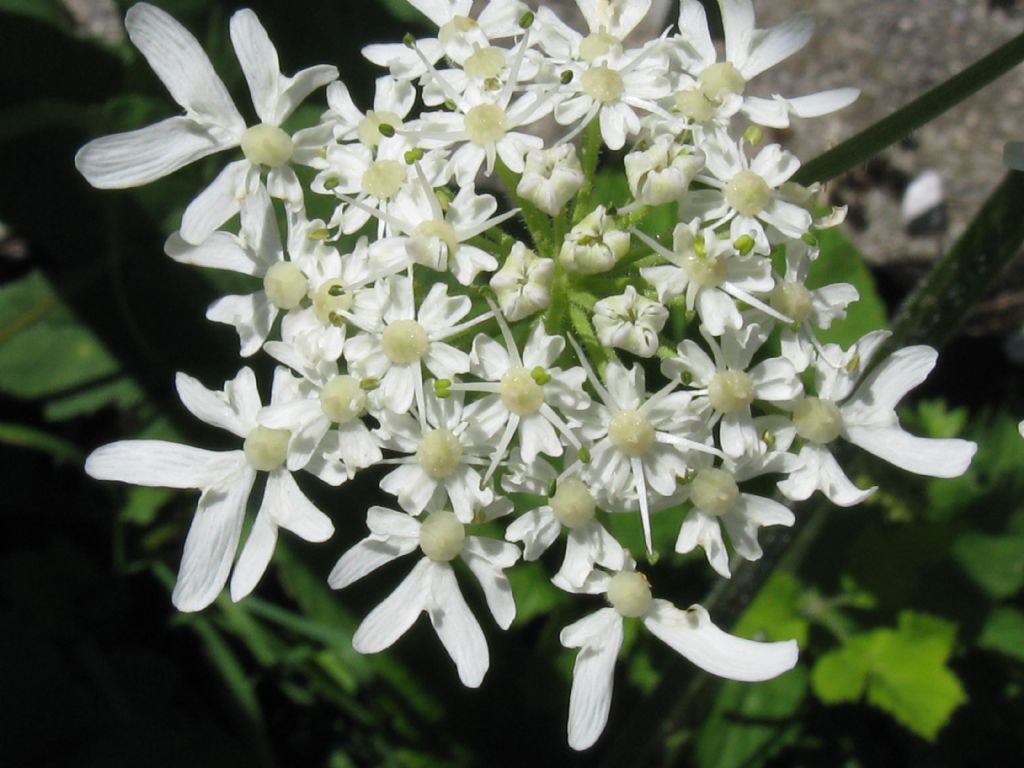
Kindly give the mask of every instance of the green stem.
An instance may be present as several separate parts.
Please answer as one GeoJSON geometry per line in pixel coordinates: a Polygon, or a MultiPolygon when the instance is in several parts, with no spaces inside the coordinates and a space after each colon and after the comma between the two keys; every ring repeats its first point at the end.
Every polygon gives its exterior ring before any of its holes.
{"type": "Polygon", "coordinates": [[[599,120],[595,117],[583,131],[580,152],[580,158],[581,166],[585,176],[585,183],[577,195],[573,213],[572,222],[577,223],[590,211],[594,179],[600,155],[601,145],[601,138],[599,120]]]}
{"type": "Polygon", "coordinates": [[[517,191],[520,176],[512,171],[499,159],[496,164],[498,174],[506,188],[507,193],[515,200],[532,239],[535,248],[542,256],[552,256],[553,243],[552,220],[537,208],[518,196],[517,191]]]}
{"type": "Polygon", "coordinates": [[[804,165],[793,178],[802,184],[827,181],[848,171],[930,122],[1024,61],[1024,34],[1016,37],[950,79],[930,90],[901,109],[804,165]]]}

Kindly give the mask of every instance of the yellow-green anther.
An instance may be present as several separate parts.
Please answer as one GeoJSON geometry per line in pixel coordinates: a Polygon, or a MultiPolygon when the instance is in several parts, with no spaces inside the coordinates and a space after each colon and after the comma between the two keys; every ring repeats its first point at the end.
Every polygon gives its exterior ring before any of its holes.
{"type": "Polygon", "coordinates": [[[526,12],[519,20],[519,24],[521,28],[525,29],[529,29],[533,25],[535,18],[535,14],[532,12],[526,12]]]}
{"type": "Polygon", "coordinates": [[[418,147],[415,147],[407,151],[404,155],[405,162],[409,165],[413,165],[414,164],[423,158],[424,154],[422,149],[418,147]]]}
{"type": "Polygon", "coordinates": [[[564,70],[560,76],[560,80],[561,84],[566,85],[570,83],[573,79],[574,75],[573,71],[569,70],[564,70]]]}
{"type": "Polygon", "coordinates": [[[579,449],[578,456],[581,463],[588,464],[591,459],[591,455],[589,450],[586,447],[579,449]]]}
{"type": "Polygon", "coordinates": [[[766,431],[762,434],[761,439],[764,444],[766,448],[770,449],[774,448],[776,441],[775,435],[769,431],[766,431]]]}
{"type": "Polygon", "coordinates": [[[847,363],[844,367],[848,373],[852,373],[858,369],[861,363],[860,355],[855,353],[847,363]]]}
{"type": "Polygon", "coordinates": [[[374,391],[380,387],[380,383],[379,379],[370,377],[372,378],[365,378],[360,381],[360,387],[365,391],[374,391]]]}
{"type": "Polygon", "coordinates": [[[337,178],[332,177],[327,179],[323,182],[323,185],[326,190],[332,190],[338,186],[341,181],[337,178]]]}
{"type": "Polygon", "coordinates": [[[801,238],[804,243],[812,247],[816,247],[818,245],[818,241],[815,235],[811,232],[807,232],[801,238]]]}
{"type": "Polygon", "coordinates": [[[458,108],[454,101],[449,99],[444,102],[444,106],[450,111],[454,111],[458,108]]]}
{"type": "Polygon", "coordinates": [[[320,228],[309,231],[308,239],[318,241],[325,240],[331,235],[331,231],[326,228],[320,228]]]}
{"type": "Polygon", "coordinates": [[[706,258],[706,254],[705,239],[703,233],[701,233],[694,238],[693,247],[696,254],[701,258],[706,258]]]}
{"type": "Polygon", "coordinates": [[[487,78],[484,82],[484,86],[486,90],[494,91],[499,90],[502,86],[501,82],[497,77],[487,78]]]}
{"type": "Polygon", "coordinates": [[[656,551],[652,551],[647,553],[646,557],[648,564],[652,565],[656,565],[660,558],[660,554],[656,551]]]}
{"type": "Polygon", "coordinates": [[[342,327],[345,323],[344,317],[337,312],[329,312],[328,319],[330,324],[336,327],[342,327]]]}
{"type": "Polygon", "coordinates": [[[748,235],[743,235],[734,242],[735,249],[742,255],[745,256],[750,253],[756,243],[752,237],[748,235]]]}
{"type": "Polygon", "coordinates": [[[551,380],[551,377],[542,367],[538,366],[533,368],[530,374],[534,381],[538,384],[543,386],[551,380]]]}
{"type": "Polygon", "coordinates": [[[755,125],[750,125],[744,132],[743,137],[746,142],[751,145],[754,146],[758,145],[764,138],[763,132],[759,126],[755,125]]]}
{"type": "Polygon", "coordinates": [[[450,387],[452,386],[452,381],[448,379],[439,379],[434,381],[434,392],[437,397],[443,399],[450,397],[451,395],[450,387]]]}
{"type": "Polygon", "coordinates": [[[454,198],[453,192],[446,187],[435,188],[435,195],[443,211],[447,211],[454,198]]]}
{"type": "Polygon", "coordinates": [[[415,47],[416,41],[415,37],[411,33],[407,33],[403,38],[402,41],[405,46],[411,49],[415,47]]]}
{"type": "Polygon", "coordinates": [[[380,123],[378,127],[379,133],[384,136],[389,138],[394,136],[396,132],[395,127],[387,123],[380,123]]]}
{"type": "Polygon", "coordinates": [[[339,284],[335,284],[330,286],[328,290],[328,294],[333,297],[339,297],[343,296],[346,292],[343,286],[339,284]]]}

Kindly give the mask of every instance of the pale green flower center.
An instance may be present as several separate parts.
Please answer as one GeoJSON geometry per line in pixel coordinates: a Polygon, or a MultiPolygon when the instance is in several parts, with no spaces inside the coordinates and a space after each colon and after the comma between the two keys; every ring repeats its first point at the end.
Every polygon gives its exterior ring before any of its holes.
{"type": "Polygon", "coordinates": [[[273,429],[261,426],[257,426],[249,432],[243,443],[243,451],[248,462],[255,470],[271,472],[282,466],[287,457],[288,445],[291,435],[290,431],[286,429],[273,429]]]}
{"type": "Polygon", "coordinates": [[[413,237],[436,238],[442,241],[447,247],[449,255],[454,254],[458,247],[459,243],[458,235],[452,226],[445,221],[432,220],[424,222],[417,226],[413,233],[413,237]]]}
{"type": "Polygon", "coordinates": [[[544,391],[526,368],[520,367],[513,367],[502,376],[500,384],[500,395],[502,402],[509,411],[520,416],[531,415],[539,411],[544,402],[544,391]]]}
{"type": "Polygon", "coordinates": [[[400,365],[408,365],[420,361],[427,351],[429,344],[429,338],[424,328],[417,322],[413,320],[396,320],[384,329],[381,340],[382,350],[387,358],[393,363],[400,365]]]}
{"type": "Polygon", "coordinates": [[[684,269],[690,281],[701,288],[712,288],[720,286],[725,280],[727,275],[727,259],[705,256],[692,252],[683,255],[682,260],[684,269]]]}
{"type": "Polygon", "coordinates": [[[577,478],[567,478],[559,482],[555,494],[549,498],[549,504],[555,517],[561,524],[570,529],[579,527],[592,521],[595,515],[596,503],[586,484],[577,478]]]}
{"type": "Polygon", "coordinates": [[[419,536],[419,545],[425,556],[436,562],[448,562],[456,558],[463,550],[465,539],[465,528],[451,511],[441,510],[430,513],[421,525],[419,536]]]}
{"type": "Polygon", "coordinates": [[[746,80],[731,62],[720,62],[707,67],[698,77],[703,91],[708,99],[717,100],[727,95],[734,94],[739,95],[744,92],[746,80]]]}
{"type": "Polygon", "coordinates": [[[471,77],[482,79],[495,78],[500,74],[505,65],[505,52],[500,48],[490,46],[483,48],[479,48],[465,61],[464,68],[465,73],[471,77]]]}
{"type": "Polygon", "coordinates": [[[364,413],[366,404],[366,395],[361,387],[358,379],[349,375],[339,375],[332,378],[321,390],[320,400],[323,413],[335,424],[344,425],[356,419],[364,413]]]}
{"type": "Polygon", "coordinates": [[[461,463],[463,452],[462,445],[458,439],[451,431],[442,428],[428,431],[424,435],[417,450],[416,457],[418,465],[432,478],[442,480],[452,475],[461,463]]]}
{"type": "Polygon", "coordinates": [[[767,183],[761,176],[750,170],[744,170],[735,175],[726,185],[724,192],[726,202],[739,213],[746,216],[754,216],[762,212],[771,201],[771,190],[767,183]]]}
{"type": "Polygon", "coordinates": [[[582,90],[597,102],[606,103],[618,101],[624,92],[624,83],[620,73],[604,65],[589,68],[582,76],[582,90]]]}
{"type": "Polygon", "coordinates": [[[373,197],[384,200],[392,198],[401,188],[407,177],[406,166],[396,161],[386,159],[372,162],[364,173],[362,179],[362,188],[365,193],[373,197]]]}
{"type": "Polygon", "coordinates": [[[507,129],[507,117],[505,111],[500,107],[494,104],[481,104],[471,108],[467,113],[465,119],[465,125],[467,137],[471,142],[482,145],[493,144],[505,136],[507,129]]]}
{"type": "Polygon", "coordinates": [[[709,121],[714,115],[714,105],[701,90],[694,89],[680,91],[675,96],[675,105],[678,112],[693,121],[699,123],[709,121]]]}
{"type": "Polygon", "coordinates": [[[438,39],[442,45],[447,45],[478,27],[478,22],[471,18],[464,16],[456,15],[447,23],[439,28],[438,39]]]}
{"type": "Polygon", "coordinates": [[[709,386],[709,399],[713,408],[721,413],[726,414],[737,412],[750,405],[754,398],[755,392],[754,383],[750,375],[743,371],[727,370],[716,373],[709,386]]]}
{"type": "Polygon", "coordinates": [[[308,288],[307,278],[293,262],[282,261],[274,264],[267,271],[263,280],[264,290],[271,303],[278,308],[286,311],[296,308],[306,296],[308,288]]]}
{"type": "Polygon", "coordinates": [[[396,113],[388,111],[371,111],[367,112],[356,128],[359,141],[370,147],[376,147],[384,137],[380,130],[381,125],[387,125],[394,129],[402,126],[402,120],[396,113]]]}
{"type": "Polygon", "coordinates": [[[811,442],[822,444],[826,444],[836,439],[840,434],[842,427],[842,416],[837,406],[829,400],[825,400],[814,397],[807,397],[799,402],[794,409],[792,419],[798,435],[811,442]]]}
{"type": "Polygon", "coordinates": [[[690,487],[690,498],[694,505],[702,511],[710,515],[719,516],[731,510],[734,506],[738,498],[739,492],[737,484],[732,474],[724,470],[716,468],[706,468],[699,471],[692,481],[690,487]]]}
{"type": "Polygon", "coordinates": [[[608,55],[612,48],[620,43],[618,39],[604,31],[600,31],[590,35],[582,40],[579,51],[580,59],[587,62],[591,62],[602,56],[608,55]]]}
{"type": "Polygon", "coordinates": [[[608,437],[613,446],[626,456],[632,458],[643,456],[652,448],[656,440],[656,430],[649,420],[641,413],[635,410],[624,410],[618,412],[611,420],[608,430],[608,437]]]}
{"type": "Polygon", "coordinates": [[[794,282],[779,282],[774,288],[770,298],[772,307],[799,323],[806,321],[811,315],[813,308],[811,294],[804,285],[794,282]]]}
{"type": "Polygon", "coordinates": [[[253,164],[274,168],[285,165],[291,160],[294,150],[294,145],[290,136],[279,127],[266,124],[260,124],[247,129],[241,136],[240,145],[245,157],[253,164]]]}
{"type": "Polygon", "coordinates": [[[353,297],[351,293],[344,291],[344,283],[339,279],[330,279],[323,284],[312,294],[312,300],[315,313],[320,322],[326,324],[332,321],[332,314],[338,311],[349,311],[353,304],[353,297]]]}
{"type": "Polygon", "coordinates": [[[640,617],[646,614],[653,599],[649,583],[643,574],[632,571],[624,571],[618,573],[610,579],[607,592],[607,598],[612,607],[623,617],[640,617]]]}

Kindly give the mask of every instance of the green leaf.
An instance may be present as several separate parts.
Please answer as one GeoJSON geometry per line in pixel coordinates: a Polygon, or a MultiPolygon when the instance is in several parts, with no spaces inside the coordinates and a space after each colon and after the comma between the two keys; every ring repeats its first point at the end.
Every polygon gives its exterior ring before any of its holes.
{"type": "Polygon", "coordinates": [[[860,295],[860,299],[848,308],[846,320],[835,321],[830,329],[818,331],[818,336],[822,341],[836,343],[846,347],[854,343],[871,330],[888,327],[888,318],[884,303],[878,295],[875,281],[861,254],[850,242],[840,228],[834,227],[817,233],[821,255],[811,266],[807,282],[808,287],[812,289],[831,283],[844,282],[852,284],[860,295]]]}
{"type": "Polygon", "coordinates": [[[793,179],[799,183],[806,184],[817,181],[826,181],[850,170],[933,120],[1024,61],[1024,35],[1019,35],[966,69],[927,92],[896,112],[804,165],[793,179]]]}
{"type": "Polygon", "coordinates": [[[946,665],[955,640],[955,625],[933,616],[908,612],[902,612],[896,630],[884,628],[853,637],[840,648],[824,655],[818,660],[812,675],[812,686],[817,696],[827,704],[856,701],[865,693],[868,703],[883,710],[924,739],[933,741],[957,707],[966,701],[967,697],[958,678],[946,665]]]}
{"type": "Polygon", "coordinates": [[[36,429],[18,424],[0,423],[0,443],[37,450],[47,453],[57,460],[77,464],[83,463],[84,458],[80,450],[73,443],[58,437],[36,429]]]}
{"type": "Polygon", "coordinates": [[[722,684],[711,712],[696,736],[695,763],[700,768],[747,768],[765,763],[795,739],[799,731],[799,722],[795,717],[807,693],[808,677],[806,668],[798,667],[771,681],[753,684],[730,682],[722,684]]]}
{"type": "Polygon", "coordinates": [[[1024,661],[1024,612],[1016,608],[1005,606],[994,608],[988,617],[977,642],[978,647],[997,652],[1020,661],[1024,661]]]}
{"type": "Polygon", "coordinates": [[[45,419],[52,422],[68,420],[92,414],[108,405],[115,404],[122,408],[128,408],[140,404],[143,400],[143,393],[134,381],[125,376],[111,381],[105,381],[79,392],[49,401],[44,408],[45,419]]]}
{"type": "Polygon", "coordinates": [[[117,373],[118,366],[91,332],[79,323],[57,298],[41,273],[33,272],[0,290],[0,391],[23,399],[36,399],[84,385],[117,373]]]}
{"type": "Polygon", "coordinates": [[[410,22],[423,21],[424,19],[423,15],[409,4],[406,0],[382,0],[382,3],[386,10],[395,18],[400,21],[410,22]]]}
{"type": "Polygon", "coordinates": [[[0,0],[0,12],[31,17],[57,26],[63,29],[68,26],[67,13],[58,0],[0,0]]]}
{"type": "Polygon", "coordinates": [[[970,533],[957,540],[953,548],[953,554],[968,576],[991,597],[998,599],[1010,597],[1024,587],[1024,534],[1000,536],[977,533],[970,533]]]}
{"type": "Polygon", "coordinates": [[[788,572],[777,570],[772,575],[742,616],[734,630],[736,634],[745,637],[756,637],[771,640],[795,639],[801,647],[806,646],[809,622],[801,610],[804,590],[797,578],[788,572]]]}

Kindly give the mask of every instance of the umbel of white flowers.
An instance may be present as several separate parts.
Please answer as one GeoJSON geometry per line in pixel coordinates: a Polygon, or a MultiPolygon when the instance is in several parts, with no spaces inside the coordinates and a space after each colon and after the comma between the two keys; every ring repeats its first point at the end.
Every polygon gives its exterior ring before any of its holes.
{"type": "Polygon", "coordinates": [[[206,316],[236,329],[244,359],[263,352],[278,362],[268,403],[248,366],[216,391],[181,373],[176,381],[182,403],[197,419],[235,434],[239,448],[218,452],[157,440],[127,440],[98,448],[85,466],[93,478],[200,491],[172,599],[182,611],[202,610],[229,584],[234,601],[254,590],[271,560],[281,528],[312,543],[330,539],[334,524],[300,489],[310,476],[338,489],[371,466],[384,469],[379,485],[396,502],[366,511],[369,534],[343,554],[328,579],[338,590],[406,555],[416,558],[399,585],[361,624],[352,642],[364,654],[389,648],[425,612],[466,686],[480,686],[490,663],[485,635],[458,585],[471,572],[498,627],[508,629],[517,613],[506,570],[565,545],[553,583],[570,595],[603,595],[607,604],[562,630],[562,645],[577,649],[569,708],[568,743],[580,750],[596,742],[606,723],[625,620],[638,620],[668,646],[712,674],[747,682],[777,676],[797,663],[796,643],[759,643],[723,633],[699,605],[682,610],[658,596],[608,525],[610,515],[631,514],[647,552],[654,553],[653,514],[681,519],[675,552],[702,550],[716,572],[727,579],[737,561],[760,558],[759,528],[796,522],[785,504],[742,489],[754,477],[772,476],[783,499],[803,500],[818,490],[839,505],[857,504],[873,492],[849,481],[830,448],[842,439],[911,472],[948,478],[964,472],[976,448],[966,441],[916,438],[900,428],[895,406],[936,364],[935,350],[917,345],[878,359],[885,332],[876,330],[846,349],[817,339],[859,296],[851,285],[805,286],[809,266],[819,255],[814,229],[839,224],[842,208],[815,222],[816,189],[791,182],[800,162],[777,144],[760,147],[762,130],[843,108],[858,95],[850,87],[792,98],[756,96],[758,74],[798,51],[811,36],[812,21],[801,14],[772,29],[756,29],[750,0],[721,0],[725,52],[715,48],[701,3],[682,0],[677,24],[663,36],[633,46],[625,40],[649,11],[650,0],[577,0],[587,28],[575,31],[545,7],[533,14],[518,0],[490,0],[474,17],[471,0],[410,0],[437,28],[437,36],[367,47],[367,58],[387,69],[375,83],[373,103],[358,107],[333,66],[315,66],[286,77],[264,29],[248,9],[232,16],[229,29],[260,123],[247,127],[195,38],[164,11],[142,2],[127,11],[127,32],[184,112],[148,127],[91,141],[76,155],[77,168],[97,188],[147,184],[214,152],[240,150],[186,209],[165,251],[180,262],[250,275],[251,292],[216,300],[206,316]],[[599,147],[624,150],[626,204],[612,208],[592,191],[599,147]],[[326,84],[327,108],[317,125],[292,132],[288,120],[303,99],[326,84]],[[518,207],[501,211],[498,197],[476,190],[481,174],[489,184],[501,176],[518,207]],[[261,474],[265,487],[246,540],[241,543],[252,487],[261,474]],[[306,216],[309,196],[324,196],[334,207],[326,221],[306,216]],[[676,212],[676,224],[659,232],[646,214],[656,208],[676,212]],[[501,225],[518,216],[532,237],[517,241],[501,225]],[[549,116],[562,130],[546,139],[536,126],[549,116]],[[298,166],[312,169],[309,189],[299,183],[298,166]],[[585,163],[571,141],[582,133],[585,163]]]}

